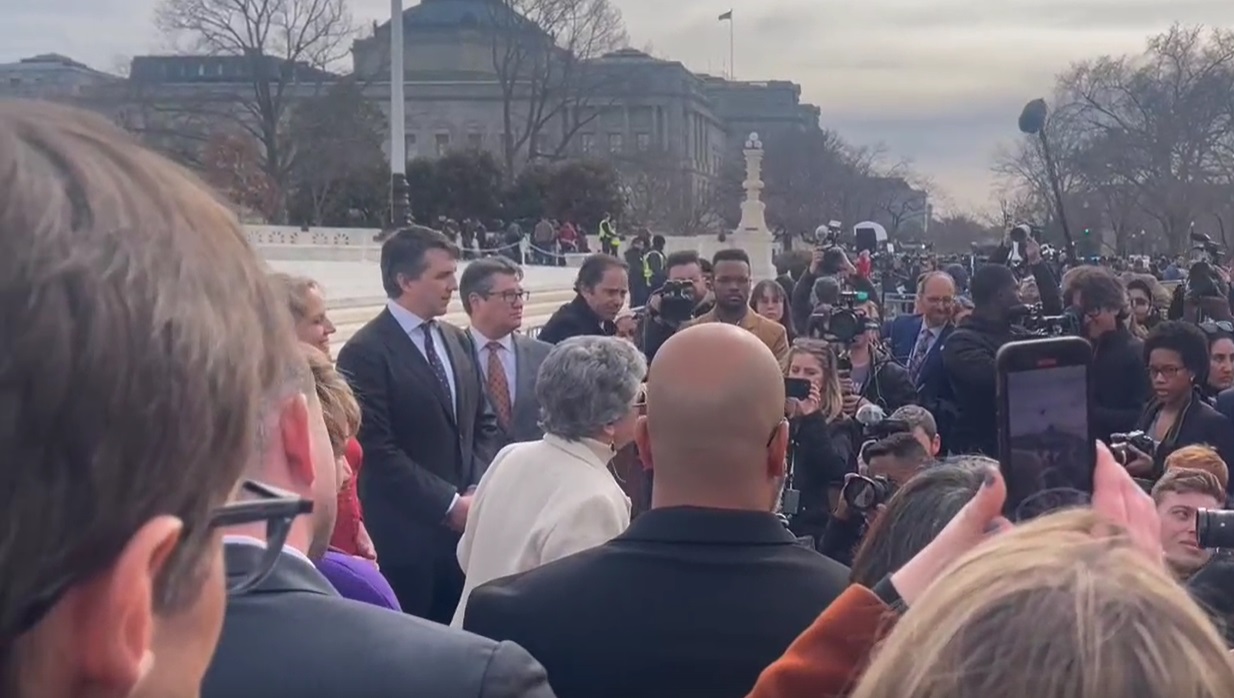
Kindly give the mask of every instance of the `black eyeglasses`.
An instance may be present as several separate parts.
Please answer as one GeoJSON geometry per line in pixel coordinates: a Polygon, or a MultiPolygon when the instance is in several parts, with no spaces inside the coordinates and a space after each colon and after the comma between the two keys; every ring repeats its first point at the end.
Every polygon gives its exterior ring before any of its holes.
{"type": "MultiPolygon", "coordinates": [[[[227,592],[234,595],[250,591],[268,577],[278,559],[294,520],[299,516],[313,512],[313,503],[292,493],[247,479],[241,485],[240,491],[258,499],[228,503],[216,509],[211,513],[207,526],[208,530],[266,522],[266,550],[259,564],[248,574],[228,580],[227,592]]],[[[106,566],[119,552],[95,549],[82,564],[72,565],[77,571],[65,575],[58,581],[45,586],[44,591],[25,604],[12,628],[0,630],[0,641],[20,637],[40,622],[69,589],[106,566]]]]}
{"type": "Polygon", "coordinates": [[[489,292],[481,295],[486,299],[494,296],[498,297],[506,303],[513,304],[516,300],[520,300],[524,303],[528,301],[531,295],[529,291],[523,290],[512,291],[513,290],[498,292],[489,292]]]}

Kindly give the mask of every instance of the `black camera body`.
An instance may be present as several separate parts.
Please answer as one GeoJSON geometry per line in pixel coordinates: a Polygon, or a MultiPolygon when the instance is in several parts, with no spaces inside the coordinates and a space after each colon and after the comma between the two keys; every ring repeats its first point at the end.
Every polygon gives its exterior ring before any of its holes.
{"type": "Polygon", "coordinates": [[[1219,275],[1214,267],[1214,263],[1221,253],[1221,247],[1205,234],[1193,232],[1189,236],[1193,244],[1193,252],[1194,260],[1189,268],[1185,284],[1185,293],[1187,298],[1207,298],[1224,296],[1221,290],[1222,283],[1219,275]]]}
{"type": "Polygon", "coordinates": [[[894,493],[896,489],[894,483],[884,476],[867,476],[858,474],[850,478],[845,482],[841,491],[841,495],[848,507],[854,511],[864,514],[874,510],[881,504],[886,503],[894,493]]]}
{"type": "Polygon", "coordinates": [[[1044,315],[1041,304],[1026,306],[1022,313],[1020,324],[1031,333],[1039,337],[1081,336],[1083,332],[1083,320],[1079,313],[1074,308],[1068,308],[1058,315],[1044,315]]]}
{"type": "Polygon", "coordinates": [[[1196,513],[1196,528],[1198,545],[1202,548],[1211,549],[1223,549],[1234,548],[1234,511],[1228,510],[1217,510],[1199,509],[1196,513]]]}
{"type": "Polygon", "coordinates": [[[692,319],[697,302],[694,296],[694,286],[689,280],[668,280],[659,288],[660,303],[659,314],[664,320],[674,323],[681,323],[692,319]]]}
{"type": "Polygon", "coordinates": [[[1128,445],[1150,456],[1154,454],[1158,446],[1152,437],[1142,431],[1138,430],[1123,434],[1118,433],[1110,435],[1110,443],[1111,451],[1120,464],[1125,466],[1129,461],[1128,445]]]}
{"type": "Polygon", "coordinates": [[[868,301],[868,295],[862,292],[846,291],[840,293],[838,305],[829,311],[814,312],[807,321],[806,335],[811,338],[820,339],[839,344],[846,345],[852,344],[861,333],[871,329],[878,329],[878,325],[867,317],[863,311],[856,308],[857,303],[868,301]]]}

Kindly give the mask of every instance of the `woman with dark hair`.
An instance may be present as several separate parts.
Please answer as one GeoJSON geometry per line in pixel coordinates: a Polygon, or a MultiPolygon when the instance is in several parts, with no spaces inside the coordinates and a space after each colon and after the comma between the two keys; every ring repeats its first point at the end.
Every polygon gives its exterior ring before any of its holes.
{"type": "Polygon", "coordinates": [[[1134,334],[1142,339],[1159,324],[1163,321],[1161,309],[1164,303],[1168,305],[1169,295],[1152,276],[1144,275],[1132,275],[1125,282],[1131,314],[1129,327],[1134,334]]]}
{"type": "Polygon", "coordinates": [[[1234,462],[1234,434],[1229,421],[1201,397],[1199,389],[1206,384],[1210,366],[1208,342],[1203,332],[1194,324],[1178,321],[1167,321],[1160,324],[1145,340],[1144,350],[1154,397],[1142,414],[1136,426],[1159,443],[1153,454],[1146,454],[1130,447],[1127,468],[1135,477],[1156,480],[1163,472],[1165,458],[1179,448],[1189,445],[1206,444],[1214,448],[1227,463],[1234,462]]]}
{"type": "Polygon", "coordinates": [[[1200,325],[1207,339],[1209,358],[1209,370],[1207,379],[1201,389],[1201,394],[1210,402],[1216,399],[1219,393],[1234,386],[1234,334],[1229,323],[1206,322],[1200,325]]]}
{"type": "Polygon", "coordinates": [[[792,343],[796,336],[792,315],[791,303],[788,295],[781,284],[774,280],[764,280],[757,283],[752,290],[749,303],[750,308],[762,317],[779,323],[785,328],[789,342],[792,343]]]}
{"type": "Polygon", "coordinates": [[[956,456],[948,459],[915,475],[890,498],[867,532],[853,559],[850,582],[870,588],[897,570],[933,540],[966,503],[973,498],[982,485],[987,467],[997,467],[997,462],[981,456],[956,456]]]}

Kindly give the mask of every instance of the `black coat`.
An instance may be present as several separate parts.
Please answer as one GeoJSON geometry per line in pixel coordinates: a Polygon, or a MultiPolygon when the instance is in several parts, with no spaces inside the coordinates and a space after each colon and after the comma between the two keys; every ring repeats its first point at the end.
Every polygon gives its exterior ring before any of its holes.
{"type": "Polygon", "coordinates": [[[1143,342],[1124,328],[1101,336],[1094,346],[1094,356],[1092,369],[1094,390],[1093,427],[1099,439],[1107,441],[1112,433],[1125,433],[1132,430],[1151,397],[1151,386],[1143,353],[1143,342]]]}
{"type": "MultiPolygon", "coordinates": [[[[1155,478],[1163,472],[1165,459],[1176,450],[1189,445],[1206,445],[1215,449],[1223,461],[1229,464],[1234,462],[1234,431],[1228,418],[1195,394],[1183,410],[1181,416],[1158,447],[1154,455],[1155,478]]],[[[1161,404],[1154,400],[1145,408],[1134,428],[1151,434],[1153,424],[1161,409],[1161,404]]]]}
{"type": "Polygon", "coordinates": [[[554,344],[576,336],[612,336],[616,334],[616,327],[614,323],[600,318],[590,307],[581,295],[577,295],[572,301],[561,306],[550,318],[540,330],[536,338],[542,341],[554,344]]]}
{"type": "Polygon", "coordinates": [[[994,458],[998,455],[997,423],[997,376],[996,355],[999,348],[1007,343],[1033,337],[1026,329],[1005,322],[972,315],[950,335],[943,346],[943,360],[959,415],[952,427],[949,449],[955,453],[980,453],[994,458]]]}
{"type": "Polygon", "coordinates": [[[558,698],[678,698],[685,696],[740,698],[748,694],[762,671],[782,655],[787,648],[847,586],[848,569],[798,543],[771,513],[681,507],[651,510],[635,520],[626,532],[605,544],[523,573],[481,585],[469,597],[463,628],[491,638],[516,641],[544,664],[558,698]]]}

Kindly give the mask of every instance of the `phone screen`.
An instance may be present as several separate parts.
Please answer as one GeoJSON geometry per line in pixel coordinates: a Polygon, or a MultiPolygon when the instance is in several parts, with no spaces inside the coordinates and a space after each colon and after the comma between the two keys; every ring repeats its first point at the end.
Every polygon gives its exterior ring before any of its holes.
{"type": "Polygon", "coordinates": [[[1000,438],[1000,459],[1008,489],[1006,512],[1012,520],[1029,519],[1056,509],[1088,503],[1092,491],[1095,460],[1095,443],[1091,434],[1088,362],[1060,357],[1050,351],[1052,340],[1025,343],[1039,347],[1020,350],[1019,360],[1000,362],[1000,410],[1003,414],[1000,438]]]}
{"type": "Polygon", "coordinates": [[[796,378],[789,378],[785,377],[785,390],[787,398],[794,398],[800,400],[805,400],[809,398],[810,394],[811,384],[808,379],[796,378]]]}

